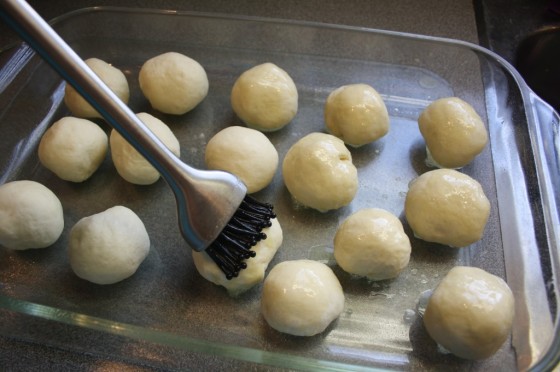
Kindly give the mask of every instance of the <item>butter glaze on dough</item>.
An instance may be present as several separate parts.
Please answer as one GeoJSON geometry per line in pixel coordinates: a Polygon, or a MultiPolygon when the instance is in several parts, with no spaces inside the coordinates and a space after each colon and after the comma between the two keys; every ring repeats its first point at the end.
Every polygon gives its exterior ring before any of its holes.
{"type": "Polygon", "coordinates": [[[510,334],[514,316],[514,298],[510,289],[504,280],[479,268],[457,266],[450,270],[434,291],[429,300],[423,319],[426,329],[432,338],[452,353],[462,358],[471,359],[483,359],[491,356],[500,348],[510,334]]]}
{"type": "Polygon", "coordinates": [[[256,256],[247,260],[247,268],[240,271],[238,277],[228,280],[225,275],[210,257],[204,252],[197,252],[192,249],[193,260],[198,271],[205,279],[217,285],[225,287],[229,294],[234,297],[243,293],[263,281],[267,267],[281,245],[283,240],[283,234],[280,224],[276,218],[271,220],[271,227],[263,229],[263,233],[267,234],[267,239],[259,241],[252,249],[256,254],[256,256]]]}
{"type": "Polygon", "coordinates": [[[340,139],[332,135],[323,133],[310,133],[296,142],[288,151],[284,158],[282,168],[285,185],[295,200],[305,206],[324,212],[348,205],[354,198],[358,189],[358,175],[357,168],[353,165],[351,153],[340,139]]]}
{"type": "Polygon", "coordinates": [[[345,300],[342,288],[337,278],[331,269],[326,265],[317,261],[307,260],[283,261],[273,267],[264,282],[261,300],[261,311],[265,319],[270,326],[280,332],[298,336],[311,336],[323,332],[343,311],[345,300]]]}

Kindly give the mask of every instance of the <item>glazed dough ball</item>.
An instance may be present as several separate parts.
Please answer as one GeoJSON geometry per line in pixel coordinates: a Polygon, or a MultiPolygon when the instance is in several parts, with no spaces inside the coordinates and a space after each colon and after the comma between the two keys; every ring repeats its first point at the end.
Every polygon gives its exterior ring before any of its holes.
{"type": "MultiPolygon", "coordinates": [[[[126,104],[128,103],[130,94],[129,90],[129,86],[126,78],[122,71],[102,60],[95,58],[91,58],[84,61],[100,79],[126,104]]],[[[101,114],[92,107],[71,85],[66,84],[65,91],[64,102],[74,116],[82,118],[102,118],[101,114]]]]}
{"type": "Polygon", "coordinates": [[[298,336],[311,336],[323,332],[342,312],[345,300],[342,288],[337,278],[328,266],[317,261],[307,260],[283,261],[274,266],[264,281],[261,302],[261,310],[265,319],[271,327],[281,332],[298,336]]]}
{"type": "Polygon", "coordinates": [[[44,248],[53,244],[60,236],[64,227],[63,209],[58,197],[49,189],[36,181],[23,180],[9,182],[0,186],[0,246],[14,250],[23,250],[33,248],[44,248]]]}
{"type": "Polygon", "coordinates": [[[409,239],[405,233],[402,224],[398,218],[389,212],[382,209],[372,208],[367,208],[354,213],[339,226],[334,239],[334,256],[338,265],[346,272],[360,276],[364,276],[372,280],[383,280],[397,277],[404,268],[408,265],[411,252],[411,247],[409,239]]]}
{"type": "Polygon", "coordinates": [[[282,229],[277,219],[271,219],[272,226],[261,231],[266,234],[267,238],[258,242],[252,249],[256,254],[256,256],[247,260],[247,268],[240,271],[239,276],[228,280],[225,275],[210,257],[204,252],[200,252],[192,251],[195,266],[200,274],[207,280],[217,285],[225,287],[231,296],[237,296],[263,281],[267,267],[281,245],[283,238],[282,229]]]}
{"type": "Polygon", "coordinates": [[[209,84],[207,75],[204,69],[198,62],[191,58],[176,52],[169,52],[157,56],[150,59],[144,63],[139,73],[139,84],[141,90],[154,109],[158,110],[164,113],[179,115],[186,113],[196,107],[208,95],[209,84]]]}
{"type": "Polygon", "coordinates": [[[70,264],[72,269],[78,277],[97,284],[112,284],[132,276],[149,253],[150,245],[150,239],[143,223],[133,211],[123,206],[115,206],[97,214],[83,218],[74,225],[70,232],[68,251],[70,264]]]}
{"type": "Polygon", "coordinates": [[[417,237],[424,240],[456,247],[465,247],[481,239],[490,213],[490,204],[480,184],[472,178],[455,170],[445,169],[439,169],[425,173],[411,182],[405,201],[405,213],[409,224],[417,237]]]}
{"type": "MultiPolygon", "coordinates": [[[[110,144],[112,160],[119,174],[126,180],[134,184],[145,185],[153,184],[159,179],[160,175],[158,171],[138,152],[115,130],[112,130],[110,137],[110,144]]],[[[180,145],[178,140],[168,126],[160,120],[149,114],[145,113],[136,114],[140,119],[176,156],[180,156],[180,145]]]]}
{"type": "Polygon", "coordinates": [[[105,158],[108,151],[108,136],[98,125],[88,120],[72,117],[64,117],[53,124],[44,134],[41,139],[38,150],[40,162],[48,169],[64,180],[75,182],[81,182],[89,178],[98,168],[105,158]]]}
{"type": "Polygon", "coordinates": [[[324,115],[325,123],[327,128],[330,133],[342,139],[346,144],[357,147],[370,143],[386,135],[389,130],[389,117],[387,109],[382,98],[374,88],[366,84],[352,84],[350,85],[342,86],[330,93],[325,104],[324,115]]]}
{"type": "Polygon", "coordinates": [[[358,188],[358,181],[357,168],[353,165],[351,154],[344,144],[342,140],[329,134],[319,133],[311,133],[297,141],[288,151],[283,161],[282,170],[285,184],[292,196],[301,204],[323,212],[347,205],[353,200],[358,188]]]}
{"type": "Polygon", "coordinates": [[[247,193],[253,193],[261,190],[267,186],[272,181],[278,166],[278,153],[274,146],[264,134],[254,129],[237,126],[233,126],[224,129],[211,138],[206,147],[205,154],[205,162],[208,169],[227,171],[237,176],[243,181],[247,188],[247,193]]]}
{"type": "Polygon", "coordinates": [[[342,207],[350,203],[358,190],[358,171],[352,162],[352,156],[342,141],[333,135],[322,133],[310,133],[295,143],[287,152],[282,165],[282,170],[286,186],[296,201],[306,206],[322,212],[342,207]]]}
{"type": "Polygon", "coordinates": [[[287,125],[296,115],[298,108],[298,94],[297,89],[293,81],[286,71],[272,63],[265,63],[256,66],[242,73],[234,84],[231,94],[231,102],[233,110],[245,124],[252,128],[262,131],[275,131],[287,125]]]}
{"type": "Polygon", "coordinates": [[[419,128],[426,143],[428,155],[427,164],[441,168],[460,168],[471,162],[484,148],[489,140],[486,128],[481,118],[467,102],[455,97],[439,99],[431,103],[421,114],[418,120],[419,128]]]}
{"type": "Polygon", "coordinates": [[[426,330],[435,341],[455,355],[467,359],[483,359],[491,356],[498,350],[505,341],[510,333],[514,316],[514,297],[508,285],[500,278],[478,268],[470,267],[455,267],[447,274],[434,291],[428,303],[423,319],[426,330]]]}

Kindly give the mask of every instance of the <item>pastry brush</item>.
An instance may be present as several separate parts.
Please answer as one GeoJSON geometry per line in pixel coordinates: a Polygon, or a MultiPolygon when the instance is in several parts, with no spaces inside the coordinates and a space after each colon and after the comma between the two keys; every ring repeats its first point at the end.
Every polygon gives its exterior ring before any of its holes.
{"type": "Polygon", "coordinates": [[[251,247],[267,236],[261,230],[271,225],[270,220],[275,217],[272,205],[259,202],[247,195],[245,186],[241,180],[230,173],[219,171],[198,170],[184,163],[167,148],[147,127],[104,83],[53,29],[24,0],[2,0],[0,4],[0,17],[93,106],[113,128],[117,131],[158,170],[173,191],[176,201],[180,231],[188,244],[196,251],[205,251],[221,269],[228,279],[236,277],[241,269],[246,268],[246,259],[256,256],[251,247]]]}

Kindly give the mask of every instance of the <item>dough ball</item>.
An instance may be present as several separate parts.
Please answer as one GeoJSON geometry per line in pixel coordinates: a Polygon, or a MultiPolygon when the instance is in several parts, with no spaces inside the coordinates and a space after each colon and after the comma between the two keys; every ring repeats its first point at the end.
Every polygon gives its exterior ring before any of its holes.
{"type": "MultiPolygon", "coordinates": [[[[106,62],[96,58],[91,58],[84,61],[112,91],[127,105],[130,95],[128,81],[122,71],[106,62]]],[[[82,118],[102,118],[101,114],[94,109],[71,85],[66,84],[65,91],[64,102],[74,116],[82,118]]]]}
{"type": "Polygon", "coordinates": [[[508,285],[500,278],[478,268],[470,267],[455,267],[447,274],[434,291],[428,303],[423,320],[426,330],[434,340],[456,356],[468,359],[483,359],[491,356],[498,350],[505,341],[510,333],[514,316],[514,297],[508,285]]]}
{"type": "Polygon", "coordinates": [[[344,144],[342,140],[329,134],[319,133],[311,133],[297,141],[288,151],[283,161],[282,169],[285,184],[292,196],[301,204],[323,212],[339,208],[348,204],[353,200],[358,188],[358,181],[357,168],[353,165],[351,154],[344,144]]]}
{"type": "Polygon", "coordinates": [[[40,162],[48,169],[64,180],[75,182],[81,182],[89,178],[98,168],[105,158],[108,151],[108,138],[106,133],[96,124],[88,120],[72,117],[64,117],[53,124],[42,137],[39,145],[38,152],[40,162]]]}
{"type": "Polygon", "coordinates": [[[411,252],[411,247],[409,239],[405,233],[402,224],[398,218],[389,212],[382,209],[368,208],[354,213],[339,226],[334,239],[334,256],[339,266],[348,273],[366,277],[372,280],[383,280],[397,277],[404,268],[408,265],[411,252]]]}
{"type": "Polygon", "coordinates": [[[271,327],[281,332],[298,336],[312,336],[322,332],[340,315],[343,310],[345,300],[342,288],[337,278],[331,269],[326,265],[317,261],[307,260],[283,261],[273,267],[264,281],[261,302],[261,310],[265,319],[271,327]]]}
{"type": "Polygon", "coordinates": [[[254,129],[237,126],[233,126],[224,129],[211,138],[206,147],[205,154],[205,161],[207,169],[222,170],[227,171],[237,176],[244,182],[247,187],[247,193],[253,193],[259,191],[266,187],[272,181],[278,166],[278,153],[274,146],[264,134],[254,129]]]}
{"type": "Polygon", "coordinates": [[[236,296],[248,290],[259,283],[263,281],[267,267],[281,245],[283,238],[282,229],[277,219],[271,219],[272,226],[262,230],[268,237],[257,244],[251,249],[256,252],[256,256],[247,260],[247,268],[240,271],[239,276],[228,280],[225,275],[210,257],[204,252],[197,252],[193,250],[193,255],[194,263],[199,273],[207,280],[217,285],[225,287],[231,296],[236,296]]]}
{"type": "MultiPolygon", "coordinates": [[[[160,175],[158,171],[138,152],[115,130],[112,130],[110,137],[111,156],[118,173],[126,180],[134,184],[143,185],[153,184],[159,179],[160,175]]],[[[180,156],[180,145],[178,140],[168,126],[160,120],[149,114],[145,113],[136,114],[140,119],[176,156],[180,156]]]]}
{"type": "Polygon", "coordinates": [[[425,173],[410,183],[408,192],[405,201],[405,214],[409,224],[417,237],[424,240],[456,247],[465,247],[481,239],[490,213],[490,204],[480,184],[469,176],[454,170],[446,169],[439,169],[425,173]]]}
{"type": "Polygon", "coordinates": [[[204,69],[198,62],[191,58],[176,52],[169,52],[157,56],[150,59],[144,63],[139,73],[139,84],[141,90],[154,109],[169,114],[181,115],[195,108],[208,95],[209,84],[207,75],[204,69]]]}
{"type": "Polygon", "coordinates": [[[44,248],[53,244],[61,236],[64,226],[63,208],[58,198],[50,189],[35,181],[22,180],[9,182],[0,186],[0,246],[14,250],[23,250],[33,248],[44,248]]]}
{"type": "Polygon", "coordinates": [[[123,206],[115,206],[97,214],[83,218],[74,225],[70,232],[68,251],[69,259],[72,269],[78,277],[97,284],[112,284],[132,276],[149,253],[150,245],[150,239],[143,223],[133,211],[123,206]]]}
{"type": "Polygon", "coordinates": [[[342,86],[330,93],[325,104],[324,115],[325,123],[327,128],[330,133],[342,139],[346,144],[357,147],[370,143],[382,137],[388,133],[389,129],[389,117],[387,109],[379,93],[372,87],[366,84],[353,84],[342,86]]]}
{"type": "Polygon", "coordinates": [[[467,102],[455,97],[439,99],[431,103],[421,114],[418,120],[419,128],[426,143],[428,155],[427,164],[441,168],[460,168],[471,162],[484,148],[489,140],[486,128],[481,118],[467,102]]]}
{"type": "Polygon", "coordinates": [[[298,94],[296,86],[287,72],[272,63],[265,63],[256,66],[242,73],[234,84],[231,94],[231,102],[233,110],[243,122],[250,127],[262,131],[275,131],[287,125],[296,115],[298,108],[298,94]]]}

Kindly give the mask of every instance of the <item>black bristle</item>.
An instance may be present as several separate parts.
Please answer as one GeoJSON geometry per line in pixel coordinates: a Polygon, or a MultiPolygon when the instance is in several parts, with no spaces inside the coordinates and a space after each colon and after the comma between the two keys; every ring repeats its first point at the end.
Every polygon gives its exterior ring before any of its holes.
{"type": "Polygon", "coordinates": [[[228,280],[238,276],[240,271],[247,267],[245,260],[255,256],[256,252],[250,249],[258,242],[267,238],[266,234],[262,233],[262,229],[271,226],[271,219],[276,217],[271,204],[258,202],[258,201],[247,195],[244,199],[234,215],[218,237],[206,250],[207,253],[223,272],[228,280]]]}

